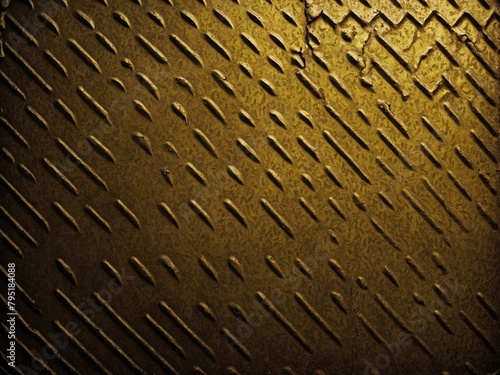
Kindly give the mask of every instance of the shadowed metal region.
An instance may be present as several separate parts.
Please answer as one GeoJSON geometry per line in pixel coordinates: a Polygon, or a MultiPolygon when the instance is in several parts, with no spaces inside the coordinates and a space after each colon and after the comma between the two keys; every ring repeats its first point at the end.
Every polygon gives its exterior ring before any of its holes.
{"type": "Polygon", "coordinates": [[[170,374],[463,375],[496,374],[500,371],[500,308],[499,93],[500,2],[491,0],[5,0],[0,1],[0,297],[2,307],[0,368],[7,374],[170,374]]]}

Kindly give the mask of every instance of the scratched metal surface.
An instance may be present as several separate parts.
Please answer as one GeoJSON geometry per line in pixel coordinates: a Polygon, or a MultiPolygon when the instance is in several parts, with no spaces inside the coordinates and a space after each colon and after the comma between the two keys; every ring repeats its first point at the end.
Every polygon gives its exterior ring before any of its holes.
{"type": "Polygon", "coordinates": [[[499,3],[493,0],[346,0],[326,1],[266,0],[115,0],[21,0],[1,2],[3,53],[0,63],[1,272],[2,305],[6,305],[6,263],[17,262],[17,369],[12,373],[218,374],[490,374],[499,369],[499,324],[498,91],[499,3]]]}

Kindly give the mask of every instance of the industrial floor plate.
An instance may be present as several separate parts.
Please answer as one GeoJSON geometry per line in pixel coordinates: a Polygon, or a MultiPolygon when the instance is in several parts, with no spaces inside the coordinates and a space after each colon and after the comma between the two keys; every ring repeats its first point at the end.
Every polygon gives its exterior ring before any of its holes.
{"type": "Polygon", "coordinates": [[[381,374],[494,374],[500,369],[499,224],[499,91],[500,3],[495,0],[0,0],[0,241],[2,318],[1,369],[10,374],[381,374]]]}

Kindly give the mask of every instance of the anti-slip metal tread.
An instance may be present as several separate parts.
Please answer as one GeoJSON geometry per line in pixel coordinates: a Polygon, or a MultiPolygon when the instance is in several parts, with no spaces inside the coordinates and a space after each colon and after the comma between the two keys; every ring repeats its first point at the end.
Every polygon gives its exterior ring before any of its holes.
{"type": "Polygon", "coordinates": [[[4,56],[0,59],[1,237],[2,304],[7,306],[7,263],[16,262],[16,368],[1,364],[10,373],[103,374],[492,374],[500,368],[499,313],[498,87],[499,3],[492,0],[273,0],[261,1],[239,0],[19,0],[0,4],[6,22],[0,24],[4,56]]]}

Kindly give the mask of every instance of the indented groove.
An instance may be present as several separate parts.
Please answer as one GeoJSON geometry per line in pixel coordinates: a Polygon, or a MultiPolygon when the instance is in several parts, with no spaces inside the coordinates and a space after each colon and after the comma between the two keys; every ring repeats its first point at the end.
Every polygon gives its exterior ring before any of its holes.
{"type": "Polygon", "coordinates": [[[88,136],[88,141],[100,155],[114,164],[115,164],[115,158],[113,154],[98,138],[93,135],[88,136]]]}
{"type": "Polygon", "coordinates": [[[244,43],[253,51],[257,54],[260,55],[260,48],[254,38],[252,38],[249,34],[245,33],[240,33],[240,36],[244,43]]]}
{"type": "MultiPolygon", "coordinates": [[[[81,375],[79,371],[74,368],[61,354],[51,342],[47,339],[36,329],[30,326],[26,320],[18,313],[17,317],[23,328],[27,330],[31,335],[39,339],[50,351],[50,353],[53,353],[57,355],[57,360],[60,361],[64,368],[68,370],[70,374],[77,375],[81,375]]],[[[5,305],[7,305],[7,301],[2,296],[1,298],[5,305]]],[[[45,353],[49,352],[47,350],[45,353]]]]}
{"type": "Polygon", "coordinates": [[[74,126],[78,126],[78,124],[76,116],[72,110],[60,99],[58,97],[53,103],[56,108],[60,111],[63,116],[67,118],[70,122],[72,122],[74,126]]]}
{"type": "Polygon", "coordinates": [[[291,335],[301,346],[305,350],[310,354],[314,354],[309,344],[295,326],[288,320],[266,296],[263,292],[258,291],[256,295],[258,301],[262,304],[264,308],[268,310],[273,316],[291,335]]]}
{"type": "Polygon", "coordinates": [[[329,205],[333,208],[338,215],[338,216],[344,220],[348,220],[346,218],[346,215],[344,211],[341,207],[339,203],[333,197],[329,197],[328,200],[329,205]]]}
{"type": "Polygon", "coordinates": [[[107,272],[109,276],[113,278],[119,285],[119,286],[123,286],[126,282],[124,284],[124,281],[121,275],[117,269],[107,260],[105,260],[105,259],[101,261],[101,265],[103,269],[107,272]]]}
{"type": "Polygon", "coordinates": [[[112,375],[112,373],[104,367],[104,366],[78,339],[69,331],[57,320],[53,322],[61,332],[76,346],[78,350],[82,352],[98,370],[102,373],[106,375],[112,375]]]}
{"type": "Polygon", "coordinates": [[[401,251],[401,247],[400,246],[396,241],[396,240],[392,238],[389,234],[378,222],[378,221],[372,218],[370,221],[373,226],[379,234],[381,234],[384,239],[394,248],[399,251],[401,251]]]}
{"type": "Polygon", "coordinates": [[[102,46],[106,48],[109,52],[115,55],[119,54],[115,46],[104,34],[100,32],[96,32],[95,37],[96,35],[96,38],[102,46]]]}
{"type": "Polygon", "coordinates": [[[422,151],[437,168],[442,169],[442,165],[435,154],[434,153],[424,142],[421,142],[420,145],[422,147],[420,147],[422,151]]]}
{"type": "Polygon", "coordinates": [[[196,18],[191,12],[184,10],[179,12],[182,19],[192,26],[197,29],[199,29],[199,24],[196,18]]]}
{"type": "Polygon", "coordinates": [[[167,218],[172,224],[178,228],[179,228],[179,224],[177,219],[175,215],[168,205],[164,202],[160,202],[158,205],[158,207],[160,210],[167,218]]]}
{"type": "Polygon", "coordinates": [[[221,331],[224,337],[228,342],[228,344],[232,347],[236,347],[236,348],[249,362],[252,359],[251,354],[247,347],[234,335],[226,328],[224,326],[221,330],[221,331]]]}
{"type": "Polygon", "coordinates": [[[443,197],[432,184],[427,177],[422,177],[425,186],[431,193],[449,215],[459,226],[464,232],[468,232],[471,230],[459,219],[458,215],[454,209],[450,207],[443,197]]]}
{"type": "Polygon", "coordinates": [[[112,349],[117,353],[119,357],[123,360],[137,373],[142,375],[146,375],[146,372],[139,367],[108,335],[99,327],[80,309],[60,290],[56,289],[56,294],[67,307],[83,320],[86,324],[90,326],[92,332],[93,332],[98,336],[112,349]]]}
{"type": "Polygon", "coordinates": [[[434,310],[433,314],[440,325],[444,330],[451,334],[453,334],[453,332],[449,324],[442,314],[439,310],[434,310]]]}
{"type": "Polygon", "coordinates": [[[25,240],[27,240],[32,246],[36,248],[38,247],[38,243],[28,231],[23,227],[21,223],[20,223],[2,206],[0,206],[0,212],[1,216],[7,219],[11,224],[25,240]]]}
{"type": "Polygon", "coordinates": [[[453,301],[448,292],[441,284],[437,284],[437,283],[432,286],[432,289],[434,289],[434,291],[438,296],[441,300],[449,306],[451,306],[453,305],[453,301]]]}
{"type": "Polygon", "coordinates": [[[55,34],[60,35],[60,30],[58,25],[52,17],[43,11],[41,11],[38,16],[39,20],[48,28],[55,33],[55,34]]]}
{"type": "Polygon", "coordinates": [[[279,214],[276,210],[270,203],[270,202],[263,198],[259,201],[264,209],[278,225],[290,238],[294,239],[294,235],[292,230],[290,226],[284,217],[279,214]]]}
{"type": "Polygon", "coordinates": [[[66,78],[68,78],[68,73],[66,68],[63,64],[52,52],[47,49],[45,50],[44,51],[44,55],[54,68],[61,74],[66,78]]]}
{"type": "Polygon", "coordinates": [[[22,163],[18,165],[18,169],[21,174],[30,181],[35,184],[37,183],[37,180],[33,173],[27,166],[22,163]]]}
{"type": "Polygon", "coordinates": [[[498,160],[497,157],[493,151],[487,146],[485,142],[477,133],[473,128],[471,131],[471,135],[473,139],[487,156],[490,158],[493,163],[498,164],[498,160]]]}
{"type": "Polygon", "coordinates": [[[328,264],[337,275],[342,281],[346,281],[347,277],[346,273],[342,267],[337,260],[333,259],[329,259],[328,264]]]}
{"type": "MultiPolygon", "coordinates": [[[[491,193],[491,194],[496,195],[498,194],[497,189],[496,191],[494,182],[492,182],[490,177],[489,174],[482,171],[480,171],[479,174],[479,178],[484,185],[491,193]]],[[[29,178],[34,181],[34,177],[33,177],[30,172],[29,178]]]]}
{"type": "Polygon", "coordinates": [[[68,213],[64,207],[59,203],[57,202],[53,202],[53,207],[58,214],[74,229],[78,232],[80,232],[80,228],[76,220],[72,215],[68,213]]]}
{"type": "Polygon", "coordinates": [[[498,137],[498,131],[493,124],[492,121],[488,120],[479,108],[475,105],[472,99],[470,97],[469,102],[469,106],[470,108],[474,114],[480,121],[490,133],[493,137],[498,137]]]}
{"type": "Polygon", "coordinates": [[[208,32],[204,34],[204,38],[211,47],[215,49],[218,53],[228,61],[232,61],[231,53],[224,46],[211,32],[208,32]]]}
{"type": "Polygon", "coordinates": [[[4,126],[19,143],[28,149],[30,149],[30,146],[28,142],[24,136],[16,129],[16,127],[11,124],[8,120],[1,116],[0,117],[0,124],[4,126]]]}
{"type": "Polygon", "coordinates": [[[347,314],[347,305],[342,295],[338,292],[332,291],[330,295],[333,301],[341,311],[345,314],[347,314]]]}
{"type": "Polygon", "coordinates": [[[82,11],[80,10],[76,10],[74,13],[75,18],[83,24],[83,25],[92,30],[95,31],[95,24],[91,17],[82,11]]]}
{"type": "Polygon", "coordinates": [[[137,257],[133,256],[128,259],[130,263],[141,278],[151,285],[155,287],[156,287],[156,282],[154,277],[150,271],[137,257]]]}
{"type": "Polygon", "coordinates": [[[235,274],[238,277],[242,280],[245,281],[245,273],[243,267],[243,266],[239,260],[234,256],[230,256],[228,259],[228,265],[229,267],[235,274]]]}
{"type": "Polygon", "coordinates": [[[215,8],[213,9],[213,13],[218,20],[220,21],[226,26],[232,29],[234,29],[233,23],[232,22],[229,18],[222,10],[215,8]]]}
{"type": "MultiPolygon", "coordinates": [[[[45,361],[40,358],[39,353],[35,353],[26,346],[23,341],[22,342],[16,334],[12,341],[15,341],[15,345],[18,345],[23,351],[27,353],[30,359],[30,363],[31,363],[33,367],[37,367],[38,370],[46,372],[52,375],[56,375],[56,373],[47,365],[45,361]]],[[[3,333],[6,337],[10,331],[6,325],[2,322],[1,326],[4,332],[3,333]]],[[[24,375],[24,372],[22,373],[19,371],[17,372],[24,375]]]]}
{"type": "Polygon", "coordinates": [[[136,132],[132,134],[132,138],[139,146],[142,149],[148,154],[153,157],[153,148],[150,140],[149,137],[139,132],[136,132]]]}
{"type": "Polygon", "coordinates": [[[415,260],[414,258],[408,255],[408,256],[405,257],[406,262],[409,266],[421,280],[425,280],[426,278],[421,267],[420,266],[415,260]]]}
{"type": "Polygon", "coordinates": [[[150,121],[153,122],[153,120],[151,112],[145,104],[141,101],[136,99],[136,100],[133,101],[135,106],[135,108],[139,113],[150,121]]]}
{"type": "Polygon", "coordinates": [[[499,227],[497,223],[494,219],[491,214],[488,213],[484,206],[480,203],[477,204],[477,209],[481,217],[490,225],[493,230],[498,230],[499,227]]]}
{"type": "Polygon", "coordinates": [[[495,106],[497,105],[496,101],[493,98],[479,83],[478,81],[469,70],[465,70],[465,75],[466,77],[469,81],[479,92],[488,102],[490,105],[495,106]]]}
{"type": "Polygon", "coordinates": [[[180,282],[180,271],[171,259],[166,255],[162,255],[160,258],[162,262],[162,263],[167,269],[170,274],[179,282],[180,282]]]}
{"type": "Polygon", "coordinates": [[[399,283],[397,280],[396,276],[392,270],[386,266],[385,266],[383,271],[384,275],[388,278],[388,280],[392,283],[397,287],[399,287],[399,283]]]}
{"type": "Polygon", "coordinates": [[[160,308],[192,339],[203,351],[205,353],[216,363],[216,358],[213,349],[208,345],[188,326],[175,312],[166,302],[162,301],[160,303],[160,308]]]}
{"type": "Polygon", "coordinates": [[[466,188],[458,178],[453,172],[449,170],[447,173],[448,176],[455,186],[459,191],[467,200],[471,201],[472,197],[466,188]]]}
{"type": "Polygon", "coordinates": [[[118,208],[122,213],[136,228],[140,230],[141,228],[140,222],[136,215],[120,200],[119,199],[115,201],[118,208]]]}
{"type": "Polygon", "coordinates": [[[239,147],[244,153],[248,158],[256,163],[260,163],[260,159],[258,155],[255,151],[246,141],[241,138],[237,138],[237,144],[239,147]]]}
{"type": "Polygon", "coordinates": [[[395,126],[405,138],[410,139],[408,132],[406,127],[402,122],[393,112],[390,107],[390,103],[380,100],[378,102],[378,107],[395,126]]]}
{"type": "Polygon", "coordinates": [[[320,159],[318,153],[318,149],[302,136],[300,136],[296,138],[298,142],[302,147],[315,161],[320,162],[320,159]]]}
{"type": "Polygon", "coordinates": [[[247,220],[245,216],[241,210],[229,199],[224,199],[224,204],[227,210],[246,228],[248,228],[248,225],[247,220]]]}
{"type": "Polygon", "coordinates": [[[284,129],[287,129],[287,123],[284,116],[278,111],[276,110],[271,110],[269,114],[271,119],[279,126],[284,129]]]}
{"type": "Polygon", "coordinates": [[[209,307],[206,303],[202,302],[200,302],[199,304],[198,302],[198,307],[202,314],[208,319],[213,322],[217,322],[217,318],[212,308],[209,307]]]}
{"type": "Polygon", "coordinates": [[[57,265],[61,271],[68,279],[73,285],[78,286],[77,280],[73,270],[71,268],[63,259],[57,257],[56,262],[57,265]]]}
{"type": "Polygon", "coordinates": [[[5,178],[3,174],[0,174],[0,179],[2,182],[14,196],[26,209],[36,220],[48,233],[50,231],[50,227],[48,221],[40,213],[11,183],[5,178]]]}
{"type": "Polygon", "coordinates": [[[58,138],[56,140],[57,145],[65,152],[75,160],[75,164],[81,168],[95,183],[102,187],[107,191],[109,190],[105,181],[96,173],[92,167],[91,167],[80,158],[62,139],[58,138]]]}
{"type": "Polygon", "coordinates": [[[334,341],[340,346],[344,346],[336,333],[332,329],[330,326],[324,319],[309,303],[299,292],[295,292],[295,299],[299,304],[311,317],[326,334],[334,341]]]}
{"type": "Polygon", "coordinates": [[[266,92],[272,96],[278,96],[278,94],[275,87],[268,79],[262,78],[260,79],[259,80],[259,84],[266,92]]]}
{"type": "Polygon", "coordinates": [[[108,111],[104,109],[102,105],[98,103],[96,99],[92,97],[92,95],[82,86],[78,86],[78,92],[79,94],[89,107],[97,113],[100,117],[106,119],[107,123],[111,125],[111,120],[108,111]]]}
{"type": "Polygon", "coordinates": [[[91,206],[87,204],[84,208],[84,210],[97,224],[103,228],[106,232],[111,233],[111,227],[107,221],[91,206]]]}
{"type": "Polygon", "coordinates": [[[193,130],[193,131],[196,138],[202,145],[202,146],[206,148],[209,153],[216,158],[218,158],[218,152],[215,146],[208,137],[203,131],[197,128],[193,130]]]}
{"type": "Polygon", "coordinates": [[[79,57],[91,68],[95,71],[100,74],[102,74],[102,70],[100,66],[96,60],[75,40],[73,39],[69,39],[68,38],[67,43],[72,51],[79,57]]]}
{"type": "Polygon", "coordinates": [[[314,221],[319,222],[319,219],[315,209],[312,206],[304,197],[301,197],[299,200],[300,204],[302,207],[309,215],[314,221]]]}
{"type": "Polygon", "coordinates": [[[491,301],[487,300],[483,293],[479,292],[476,295],[476,296],[479,302],[494,320],[498,320],[498,315],[494,308],[490,302],[491,301]]]}
{"type": "Polygon", "coordinates": [[[273,170],[272,169],[268,169],[267,171],[266,169],[266,174],[269,178],[280,190],[284,191],[283,183],[281,179],[277,173],[273,170]]]}
{"type": "Polygon", "coordinates": [[[164,327],[163,327],[157,322],[148,314],[146,314],[145,318],[147,321],[155,330],[181,357],[186,358],[186,354],[184,349],[170,333],[166,331],[164,327]]]}
{"type": "Polygon", "coordinates": [[[408,169],[413,170],[414,170],[414,168],[412,164],[403,152],[387,134],[381,129],[377,129],[377,132],[379,136],[382,140],[393,152],[403,163],[408,169]]]}
{"type": "Polygon", "coordinates": [[[423,123],[425,126],[429,131],[438,141],[442,142],[444,141],[441,133],[436,127],[427,117],[423,116],[421,118],[423,123]]]}
{"type": "Polygon", "coordinates": [[[159,48],[157,47],[147,39],[147,38],[140,34],[136,34],[136,38],[140,45],[153,57],[159,62],[163,64],[167,64],[169,62],[168,61],[165,55],[161,52],[159,48]]]}
{"type": "Polygon", "coordinates": [[[271,135],[270,136],[266,138],[269,140],[269,143],[274,150],[286,161],[291,164],[293,164],[292,159],[292,158],[286,149],[280,144],[276,138],[271,135]]]}
{"type": "Polygon", "coordinates": [[[460,315],[462,319],[466,324],[471,331],[483,342],[492,354],[496,354],[497,350],[492,342],[487,336],[468,315],[468,314],[461,310],[460,315]]]}
{"type": "Polygon", "coordinates": [[[163,28],[165,28],[165,23],[164,19],[159,12],[152,10],[154,11],[148,11],[147,13],[150,19],[154,22],[159,26],[163,28]]]}
{"type": "Polygon", "coordinates": [[[420,203],[408,190],[404,189],[403,190],[403,196],[409,201],[412,206],[424,219],[438,234],[443,234],[443,231],[441,227],[432,219],[430,215],[423,207],[420,203]]]}
{"type": "Polygon", "coordinates": [[[21,258],[25,258],[24,257],[23,253],[17,244],[11,239],[9,235],[7,235],[0,227],[0,235],[2,236],[2,240],[5,240],[7,245],[21,258]]]}
{"type": "Polygon", "coordinates": [[[78,191],[74,184],[60,171],[60,169],[55,166],[48,158],[43,158],[44,164],[60,183],[65,187],[73,194],[78,197],[78,191]]]}
{"type": "Polygon", "coordinates": [[[154,359],[170,374],[178,375],[179,374],[167,360],[160,354],[124,319],[118,314],[102,296],[98,293],[94,293],[94,295],[98,301],[104,308],[109,315],[121,325],[124,329],[134,340],[138,342],[140,346],[144,348],[152,357],[154,359]]]}
{"type": "Polygon", "coordinates": [[[404,91],[399,82],[394,76],[394,75],[390,73],[388,69],[384,64],[379,61],[375,59],[372,59],[372,62],[373,66],[388,83],[401,95],[403,100],[407,100],[407,99],[409,95],[408,93],[404,91]]]}
{"type": "Polygon", "coordinates": [[[214,280],[215,282],[219,283],[219,275],[217,271],[213,265],[204,257],[206,256],[201,256],[199,259],[199,263],[202,269],[206,272],[208,276],[214,280]]]}
{"type": "Polygon", "coordinates": [[[200,204],[194,200],[189,201],[189,206],[198,216],[212,231],[215,231],[214,224],[213,226],[213,221],[206,211],[202,208],[200,204]]]}
{"type": "Polygon", "coordinates": [[[187,171],[201,184],[205,186],[207,185],[207,180],[204,174],[197,168],[191,163],[187,163],[186,166],[187,171]]]}
{"type": "Polygon", "coordinates": [[[299,70],[296,74],[296,75],[301,83],[317,98],[320,99],[324,97],[323,90],[315,83],[301,70],[299,70]]]}
{"type": "Polygon", "coordinates": [[[10,13],[7,13],[5,18],[9,23],[15,29],[20,33],[20,35],[26,39],[30,45],[31,45],[38,48],[39,44],[37,40],[27,29],[22,26],[20,22],[15,19],[10,13]]]}
{"type": "Polygon", "coordinates": [[[0,77],[4,83],[8,85],[14,93],[16,95],[22,99],[26,101],[27,98],[26,95],[22,89],[4,72],[0,69],[0,77]]]}
{"type": "Polygon", "coordinates": [[[348,124],[346,120],[329,104],[325,104],[325,108],[327,111],[346,131],[362,148],[366,150],[370,150],[369,146],[368,145],[364,139],[356,132],[352,126],[348,124]]]}
{"type": "Polygon", "coordinates": [[[170,39],[177,48],[189,58],[192,62],[201,67],[205,66],[204,65],[203,61],[200,55],[181,39],[181,38],[174,34],[170,34],[170,39]]]}
{"type": "Polygon", "coordinates": [[[346,97],[352,100],[352,95],[350,92],[350,90],[340,77],[335,73],[331,73],[329,76],[330,81],[335,87],[338,90],[346,97]]]}
{"type": "Polygon", "coordinates": [[[218,105],[211,99],[207,97],[203,97],[202,100],[203,104],[207,107],[214,116],[224,124],[226,124],[226,118],[224,114],[218,105]]]}
{"type": "Polygon", "coordinates": [[[119,23],[123,26],[130,29],[131,27],[130,21],[126,15],[119,11],[117,11],[113,13],[113,18],[119,23]]]}
{"type": "Polygon", "coordinates": [[[295,263],[296,266],[301,272],[303,274],[310,279],[312,279],[312,271],[310,267],[300,258],[296,258],[295,263]]]}
{"type": "Polygon", "coordinates": [[[284,278],[283,272],[280,267],[278,262],[270,255],[267,255],[265,259],[266,263],[269,267],[276,275],[277,276],[282,279],[284,278]]]}
{"type": "Polygon", "coordinates": [[[371,185],[371,182],[369,178],[366,174],[358,165],[347,152],[327,130],[323,131],[323,135],[326,140],[338,154],[344,158],[344,159],[358,175],[363,181],[371,185]]]}

